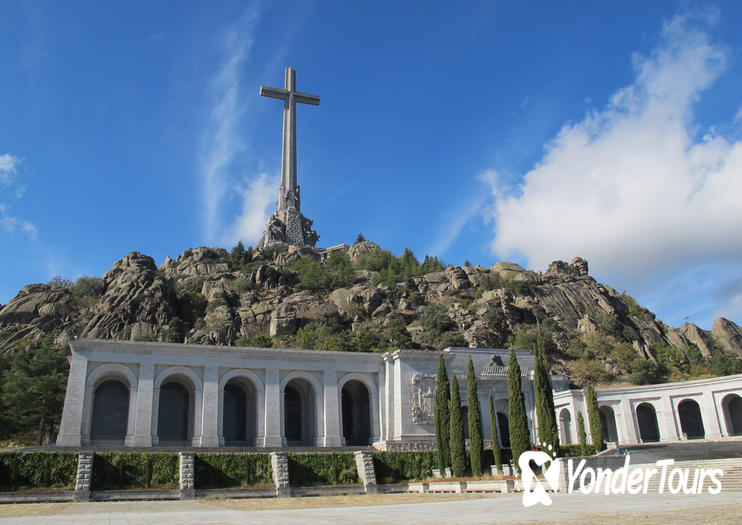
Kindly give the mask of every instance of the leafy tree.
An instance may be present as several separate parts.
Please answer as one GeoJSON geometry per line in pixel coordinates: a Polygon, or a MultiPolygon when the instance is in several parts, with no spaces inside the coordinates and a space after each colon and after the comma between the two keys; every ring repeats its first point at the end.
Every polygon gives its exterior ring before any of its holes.
{"type": "Polygon", "coordinates": [[[543,334],[539,324],[537,335],[537,341],[535,358],[534,377],[534,382],[536,402],[536,411],[538,426],[539,442],[551,445],[553,451],[558,451],[559,443],[558,429],[556,420],[550,371],[545,347],[543,334]]]}
{"type": "Polygon", "coordinates": [[[640,357],[635,357],[631,362],[631,368],[630,381],[638,385],[653,384],[660,382],[662,377],[662,373],[658,366],[653,362],[647,359],[640,357]]]}
{"type": "Polygon", "coordinates": [[[604,449],[602,425],[596,394],[592,385],[588,383],[586,393],[586,399],[588,407],[588,415],[592,441],[593,445],[597,453],[604,449]]]}
{"type": "Polygon", "coordinates": [[[524,398],[521,381],[521,370],[516,357],[515,352],[512,348],[510,351],[508,374],[508,382],[509,392],[508,399],[510,443],[513,461],[519,471],[518,460],[519,456],[530,448],[531,443],[524,398]]]}
{"type": "Polygon", "coordinates": [[[250,338],[245,337],[241,337],[235,340],[235,346],[242,346],[258,348],[271,348],[273,345],[273,341],[269,335],[263,334],[257,334],[250,338]]]}
{"type": "Polygon", "coordinates": [[[491,429],[492,443],[492,447],[494,459],[498,473],[503,473],[502,464],[502,459],[498,441],[497,416],[495,411],[492,393],[490,391],[489,398],[489,410],[491,429]]]}
{"type": "Polygon", "coordinates": [[[362,233],[359,233],[354,243],[355,244],[357,244],[366,241],[366,239],[363,235],[362,233]]]}
{"type": "Polygon", "coordinates": [[[481,476],[483,472],[483,460],[484,448],[481,425],[481,417],[478,394],[478,388],[477,381],[471,357],[469,356],[467,367],[467,382],[468,394],[467,398],[468,406],[468,421],[470,444],[470,460],[473,476],[481,476]]]}
{"type": "Polygon", "coordinates": [[[450,415],[450,443],[452,470],[453,476],[458,477],[463,477],[466,472],[466,453],[463,422],[459,390],[459,385],[456,374],[452,374],[450,389],[450,403],[449,407],[450,415]]]}
{"type": "Polygon", "coordinates": [[[65,288],[69,289],[74,285],[73,281],[69,279],[63,278],[60,276],[54,276],[47,284],[52,287],[65,288]]]}
{"type": "Polygon", "coordinates": [[[731,375],[733,374],[742,373],[742,360],[736,356],[720,348],[715,348],[715,350],[711,355],[709,368],[714,375],[719,376],[731,375]]]}
{"type": "Polygon", "coordinates": [[[584,456],[586,455],[586,438],[587,440],[584,423],[584,419],[580,410],[577,415],[578,431],[578,435],[579,441],[581,448],[581,455],[584,456]]]}
{"type": "Polygon", "coordinates": [[[435,426],[437,450],[438,464],[441,475],[445,475],[445,468],[450,467],[451,463],[450,442],[450,386],[442,353],[440,354],[438,369],[436,376],[435,403],[435,426]]]}
{"type": "Polygon", "coordinates": [[[446,265],[442,260],[435,256],[426,255],[423,262],[421,266],[421,275],[441,271],[445,269],[446,265]]]}
{"type": "Polygon", "coordinates": [[[459,332],[456,323],[449,316],[445,307],[438,305],[431,305],[420,315],[419,319],[423,328],[422,341],[437,348],[442,348],[460,346],[465,346],[466,342],[459,332]]]}
{"type": "Polygon", "coordinates": [[[12,422],[15,430],[22,432],[35,429],[37,434],[37,444],[42,445],[46,437],[51,435],[60,422],[69,366],[64,349],[56,347],[53,343],[53,335],[47,335],[41,341],[22,350],[17,350],[3,374],[2,399],[8,421],[12,422]]]}

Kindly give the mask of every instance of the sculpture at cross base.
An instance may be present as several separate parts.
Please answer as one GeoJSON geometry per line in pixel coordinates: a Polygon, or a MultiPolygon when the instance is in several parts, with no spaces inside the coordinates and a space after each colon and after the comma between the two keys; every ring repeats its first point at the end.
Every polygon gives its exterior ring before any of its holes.
{"type": "Polygon", "coordinates": [[[300,209],[300,188],[297,183],[296,120],[296,103],[319,105],[319,96],[296,92],[296,71],[290,67],[285,70],[285,89],[280,89],[260,86],[260,95],[284,101],[281,181],[276,212],[269,217],[262,239],[256,244],[259,249],[269,246],[282,244],[314,247],[320,236],[312,228],[313,221],[303,216],[300,209]]]}

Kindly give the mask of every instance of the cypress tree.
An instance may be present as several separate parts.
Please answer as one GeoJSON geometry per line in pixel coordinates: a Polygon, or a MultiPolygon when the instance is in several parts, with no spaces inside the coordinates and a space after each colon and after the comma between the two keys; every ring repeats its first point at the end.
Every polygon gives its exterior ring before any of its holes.
{"type": "Polygon", "coordinates": [[[508,373],[508,379],[509,393],[508,397],[509,413],[509,426],[510,442],[513,462],[520,472],[518,464],[518,459],[521,453],[529,450],[531,444],[524,398],[521,382],[521,370],[517,360],[513,349],[510,349],[510,355],[508,373]]]}
{"type": "Polygon", "coordinates": [[[467,378],[468,394],[467,398],[468,406],[468,422],[470,442],[470,461],[473,476],[481,476],[483,472],[483,459],[484,449],[481,424],[481,415],[479,403],[477,381],[471,357],[469,356],[467,367],[467,378]]]}
{"type": "Polygon", "coordinates": [[[452,469],[453,476],[458,477],[463,477],[466,472],[466,454],[463,422],[461,412],[461,407],[459,391],[459,385],[455,372],[451,378],[450,393],[450,445],[452,469]]]}
{"type": "Polygon", "coordinates": [[[586,435],[584,423],[584,419],[582,415],[582,412],[578,412],[577,423],[578,421],[578,433],[579,441],[581,449],[581,455],[584,456],[586,455],[586,435]]]}
{"type": "Polygon", "coordinates": [[[553,399],[553,393],[550,372],[543,334],[539,323],[537,330],[537,341],[535,354],[534,381],[536,404],[536,411],[538,426],[538,437],[541,444],[545,443],[552,446],[552,450],[558,451],[559,443],[559,437],[553,399]]]}
{"type": "Polygon", "coordinates": [[[436,378],[435,401],[435,424],[438,464],[441,474],[445,478],[445,469],[451,466],[450,441],[450,413],[449,409],[450,395],[450,385],[442,353],[439,356],[439,364],[436,378]]]}
{"type": "Polygon", "coordinates": [[[492,447],[494,459],[498,473],[502,473],[502,462],[498,439],[497,419],[493,401],[492,393],[490,391],[489,398],[489,411],[491,427],[492,443],[492,447]]]}
{"type": "Polygon", "coordinates": [[[592,442],[595,448],[596,453],[602,451],[604,447],[602,429],[602,425],[595,391],[591,384],[588,384],[586,393],[588,409],[588,416],[592,442]]]}

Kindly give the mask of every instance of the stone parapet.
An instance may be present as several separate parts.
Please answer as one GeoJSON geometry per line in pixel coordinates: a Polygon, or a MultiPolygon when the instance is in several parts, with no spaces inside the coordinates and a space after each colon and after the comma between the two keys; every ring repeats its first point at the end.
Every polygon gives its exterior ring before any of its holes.
{"type": "Polygon", "coordinates": [[[78,455],[78,463],[73,502],[86,502],[90,500],[93,464],[94,453],[90,452],[80,452],[78,455]]]}
{"type": "Polygon", "coordinates": [[[195,495],[195,485],[194,464],[195,454],[181,452],[179,455],[179,477],[180,499],[183,500],[194,499],[195,495]]]}
{"type": "Polygon", "coordinates": [[[288,453],[284,452],[274,452],[270,454],[271,458],[272,475],[276,490],[276,495],[279,497],[290,497],[291,493],[288,463],[288,453]]]}
{"type": "Polygon", "coordinates": [[[374,494],[378,492],[377,483],[372,453],[369,451],[357,451],[354,453],[358,473],[364,486],[365,492],[368,494],[374,494]]]}

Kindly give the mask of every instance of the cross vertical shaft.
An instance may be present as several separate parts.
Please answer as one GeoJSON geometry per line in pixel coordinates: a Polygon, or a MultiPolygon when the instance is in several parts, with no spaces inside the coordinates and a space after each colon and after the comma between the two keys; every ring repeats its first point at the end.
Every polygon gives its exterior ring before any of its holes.
{"type": "Polygon", "coordinates": [[[278,99],[284,100],[281,185],[278,202],[278,210],[279,214],[288,210],[300,211],[300,203],[299,188],[297,180],[296,116],[296,103],[302,103],[314,105],[319,105],[319,96],[296,92],[296,74],[294,69],[290,67],[285,70],[285,89],[280,89],[260,86],[260,95],[278,99]]]}

